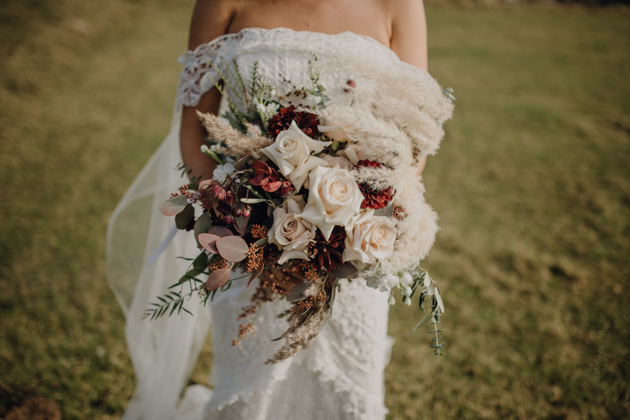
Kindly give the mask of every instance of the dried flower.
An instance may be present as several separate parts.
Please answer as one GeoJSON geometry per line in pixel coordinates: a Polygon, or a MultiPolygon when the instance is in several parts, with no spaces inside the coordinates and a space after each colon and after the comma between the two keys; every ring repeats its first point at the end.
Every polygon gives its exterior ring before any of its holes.
{"type": "Polygon", "coordinates": [[[280,189],[280,195],[283,199],[289,196],[294,193],[295,189],[289,181],[284,181],[281,188],[280,189]]]}
{"type": "Polygon", "coordinates": [[[229,214],[228,215],[224,215],[221,219],[221,222],[226,225],[230,225],[234,224],[235,219],[233,215],[229,214]]]}
{"type": "Polygon", "coordinates": [[[227,192],[226,191],[220,184],[216,183],[211,183],[207,188],[212,195],[218,200],[223,202],[224,200],[225,202],[227,192]]]}
{"type": "Polygon", "coordinates": [[[254,240],[255,239],[261,239],[265,237],[267,237],[268,232],[268,228],[262,225],[254,224],[256,225],[252,225],[251,230],[251,234],[254,240]]]}
{"type": "Polygon", "coordinates": [[[317,230],[315,241],[310,243],[308,254],[318,265],[320,270],[325,270],[329,272],[343,265],[343,253],[345,246],[346,230],[341,226],[335,226],[328,240],[327,241],[321,231],[322,230],[317,230]]]}
{"type": "Polygon", "coordinates": [[[394,218],[400,221],[401,220],[402,220],[409,216],[408,215],[403,207],[399,206],[394,206],[393,215],[394,218]]]}
{"type": "MultiPolygon", "coordinates": [[[[391,187],[381,190],[374,189],[366,183],[360,183],[359,187],[364,197],[361,207],[363,209],[367,208],[374,209],[380,209],[385,207],[393,199],[393,195],[391,187]]],[[[356,166],[360,167],[382,168],[381,163],[368,160],[360,160],[356,166]]]]}
{"type": "Polygon", "coordinates": [[[298,127],[307,135],[314,138],[318,133],[317,126],[319,123],[316,115],[308,112],[301,112],[295,111],[295,106],[292,105],[287,108],[282,108],[278,114],[274,115],[269,123],[268,129],[270,137],[275,138],[281,132],[287,130],[290,126],[292,121],[295,121],[298,127]]]}
{"type": "Polygon", "coordinates": [[[265,163],[261,161],[256,161],[253,166],[255,176],[250,181],[252,185],[257,186],[261,186],[264,191],[269,192],[274,192],[278,190],[283,184],[283,180],[280,180],[280,176],[276,170],[270,167],[265,163]]]}
{"type": "Polygon", "coordinates": [[[258,247],[255,243],[252,243],[247,254],[247,267],[246,272],[253,272],[259,268],[262,264],[263,258],[262,248],[258,247]]]}

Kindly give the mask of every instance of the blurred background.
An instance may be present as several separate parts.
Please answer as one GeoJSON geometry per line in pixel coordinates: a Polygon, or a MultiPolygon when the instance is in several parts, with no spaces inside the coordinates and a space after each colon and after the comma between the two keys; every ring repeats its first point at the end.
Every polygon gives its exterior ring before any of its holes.
{"type": "MultiPolygon", "coordinates": [[[[442,230],[425,266],[439,282],[445,299],[445,357],[433,357],[426,331],[411,332],[420,315],[417,308],[398,305],[391,311],[390,332],[397,341],[386,375],[387,399],[391,419],[513,418],[524,419],[624,418],[629,414],[630,274],[630,8],[605,0],[527,3],[515,0],[482,2],[428,2],[430,71],[442,85],[455,88],[456,109],[438,157],[430,159],[425,172],[427,198],[440,214],[442,230]]],[[[104,2],[73,0],[3,0],[0,15],[0,418],[118,419],[134,389],[134,375],[125,346],[123,316],[105,281],[104,248],[106,223],[118,200],[168,131],[179,70],[176,57],[184,51],[193,0],[111,0],[104,2]],[[43,417],[28,416],[31,408],[43,417]]],[[[192,381],[205,383],[212,356],[207,342],[192,381]]]]}

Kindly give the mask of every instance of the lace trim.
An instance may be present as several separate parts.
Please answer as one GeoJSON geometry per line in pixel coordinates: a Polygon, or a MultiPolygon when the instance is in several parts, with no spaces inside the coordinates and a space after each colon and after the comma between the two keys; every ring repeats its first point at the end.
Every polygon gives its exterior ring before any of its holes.
{"type": "Polygon", "coordinates": [[[219,63],[219,56],[225,62],[230,62],[238,56],[253,50],[262,51],[289,51],[296,50],[306,52],[312,51],[316,52],[323,51],[327,54],[359,53],[363,51],[373,57],[378,57],[399,62],[399,58],[392,50],[370,37],[349,32],[333,34],[305,31],[297,31],[287,28],[266,29],[262,28],[246,28],[237,33],[223,35],[207,43],[199,45],[195,50],[186,52],[178,58],[178,62],[184,65],[180,76],[177,94],[176,110],[182,105],[195,106],[202,95],[210,89],[219,78],[217,72],[213,70],[212,63],[219,63]]]}

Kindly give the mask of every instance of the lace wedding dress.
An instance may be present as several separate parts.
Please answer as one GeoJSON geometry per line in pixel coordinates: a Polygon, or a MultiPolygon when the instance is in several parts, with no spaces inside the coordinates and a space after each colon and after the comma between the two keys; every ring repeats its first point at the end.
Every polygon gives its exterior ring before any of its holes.
{"type": "MultiPolygon", "coordinates": [[[[322,58],[348,59],[348,63],[338,71],[320,74],[331,103],[354,100],[347,92],[347,81],[355,78],[355,74],[369,72],[371,66],[405,66],[390,49],[370,38],[348,32],[335,35],[281,29],[249,29],[221,37],[181,56],[180,61],[183,65],[171,132],[126,194],[112,216],[108,232],[108,277],[127,318],[126,335],[137,379],[137,389],[124,419],[314,419],[383,419],[387,411],[384,405],[384,369],[388,362],[393,339],[387,336],[388,294],[366,287],[365,281],[343,282],[331,317],[312,345],[289,359],[274,365],[263,364],[283,343],[271,341],[287,330],[287,323],[276,316],[288,307],[284,300],[264,305],[256,320],[257,332],[242,342],[242,349],[231,344],[238,334],[238,316],[248,302],[254,286],[248,292],[243,285],[218,294],[209,308],[201,306],[195,296],[185,304],[194,315],[167,316],[155,321],[142,320],[142,314],[149,304],[184,273],[188,263],[175,257],[197,255],[191,232],[174,233],[173,220],[158,213],[159,204],[185,182],[174,169],[181,160],[178,143],[181,105],[195,106],[203,93],[210,89],[219,77],[216,63],[237,61],[245,80],[249,79],[253,64],[258,61],[258,71],[273,82],[280,91],[291,88],[284,79],[299,87],[309,85],[307,64],[313,52],[322,58]],[[210,325],[210,319],[212,323],[213,365],[211,379],[212,391],[198,385],[189,387],[180,401],[180,396],[198,356],[210,325]],[[165,239],[174,237],[154,263],[147,264],[151,254],[165,239]],[[368,64],[353,71],[353,57],[368,64]]],[[[432,80],[426,72],[418,71],[419,76],[432,80]]]]}

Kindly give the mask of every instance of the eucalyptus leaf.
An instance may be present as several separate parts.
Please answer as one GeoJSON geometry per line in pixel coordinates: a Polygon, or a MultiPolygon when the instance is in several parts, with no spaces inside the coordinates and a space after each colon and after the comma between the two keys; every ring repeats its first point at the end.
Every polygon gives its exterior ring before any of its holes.
{"type": "Polygon", "coordinates": [[[210,216],[208,212],[205,212],[200,215],[195,224],[194,231],[194,236],[198,246],[202,246],[199,242],[198,237],[201,233],[207,233],[212,226],[212,222],[210,216]]]}
{"type": "Polygon", "coordinates": [[[430,320],[433,314],[434,313],[430,313],[426,316],[414,327],[413,331],[415,331],[417,330],[428,323],[430,320]]]}
{"type": "Polygon", "coordinates": [[[243,198],[239,199],[241,202],[249,204],[255,204],[263,202],[267,202],[270,201],[266,199],[254,198],[243,198]]]}
{"type": "Polygon", "coordinates": [[[259,240],[255,242],[255,244],[257,247],[261,247],[267,244],[268,242],[268,237],[263,237],[265,238],[259,239],[259,240]]]}
{"type": "Polygon", "coordinates": [[[334,276],[338,278],[353,279],[357,278],[359,275],[359,270],[352,264],[346,261],[342,266],[337,268],[331,272],[334,276]]]}
{"type": "Polygon", "coordinates": [[[198,256],[193,262],[192,264],[194,269],[204,271],[208,264],[208,256],[205,252],[201,252],[198,256]]]}
{"type": "Polygon", "coordinates": [[[184,195],[179,195],[181,196],[172,197],[163,202],[159,209],[162,214],[166,216],[174,216],[181,212],[187,205],[187,197],[184,195]]]}
{"type": "Polygon", "coordinates": [[[186,228],[191,221],[193,220],[194,216],[194,209],[192,204],[187,204],[182,211],[175,216],[175,220],[177,228],[181,230],[186,228]]]}

